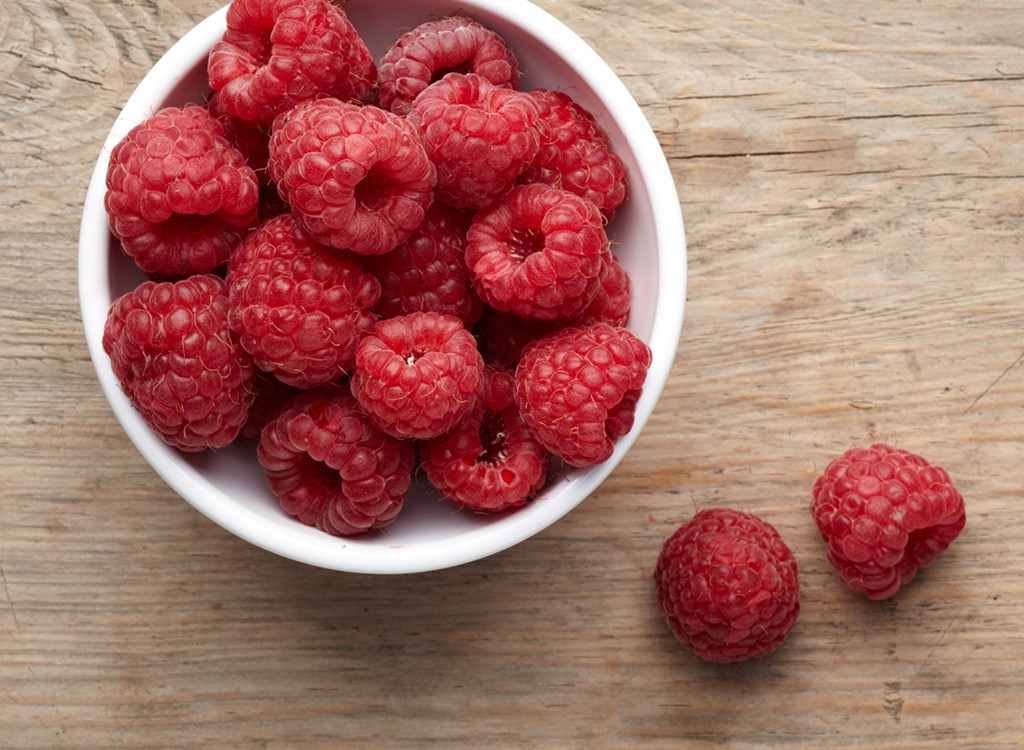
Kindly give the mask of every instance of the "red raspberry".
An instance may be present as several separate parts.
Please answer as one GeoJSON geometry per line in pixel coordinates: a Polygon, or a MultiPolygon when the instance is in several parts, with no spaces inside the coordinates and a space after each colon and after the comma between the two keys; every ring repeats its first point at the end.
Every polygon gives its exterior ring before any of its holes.
{"type": "Polygon", "coordinates": [[[493,205],[510,187],[536,155],[539,145],[536,127],[537,107],[532,97],[525,93],[496,86],[477,74],[450,73],[425,89],[416,99],[407,117],[419,131],[427,152],[437,165],[439,198],[456,208],[479,209],[493,205]]]}
{"type": "Polygon", "coordinates": [[[352,367],[358,340],[373,328],[377,318],[370,309],[379,296],[379,281],[359,267],[349,256],[321,246],[309,237],[292,214],[285,214],[269,220],[250,233],[240,244],[231,258],[227,279],[231,307],[229,317],[231,327],[239,334],[242,346],[253,355],[257,365],[287,384],[301,388],[308,388],[340,378],[352,367]]]}
{"type": "Polygon", "coordinates": [[[283,214],[292,214],[291,207],[282,199],[275,186],[271,183],[260,190],[260,197],[258,209],[258,219],[259,223],[283,214]]]}
{"type": "Polygon", "coordinates": [[[729,509],[708,509],[700,512],[670,536],[663,545],[654,573],[658,603],[672,633],[699,657],[712,662],[727,663],[763,656],[777,649],[789,634],[799,613],[798,564],[774,527],[753,515],[729,509]]]}
{"type": "Polygon", "coordinates": [[[930,565],[962,531],[966,519],[964,501],[944,469],[930,464],[922,457],[880,443],[867,448],[851,449],[828,465],[813,487],[812,515],[828,546],[828,556],[846,585],[872,599],[887,599],[914,577],[918,569],[930,565]]]}
{"type": "Polygon", "coordinates": [[[535,89],[529,93],[539,105],[538,131],[540,135],[540,148],[536,157],[520,179],[524,182],[536,182],[561,188],[594,202],[606,217],[610,217],[627,196],[628,190],[626,165],[614,151],[609,138],[592,114],[563,92],[545,89],[535,89]]]}
{"type": "Polygon", "coordinates": [[[258,443],[264,426],[273,417],[284,402],[302,391],[283,383],[273,376],[257,369],[254,382],[255,398],[249,410],[247,419],[238,433],[237,441],[241,443],[258,443]]]}
{"type": "Polygon", "coordinates": [[[528,344],[564,326],[560,322],[520,318],[510,313],[499,311],[485,305],[480,317],[473,329],[484,362],[513,372],[520,361],[524,349],[528,344]]]}
{"type": "Polygon", "coordinates": [[[275,116],[300,102],[324,95],[344,100],[358,100],[373,83],[376,72],[371,54],[342,9],[325,0],[233,0],[228,10],[224,36],[211,50],[208,62],[208,77],[225,110],[247,121],[271,123],[275,116]]]}
{"type": "Polygon", "coordinates": [[[651,349],[628,329],[603,324],[558,330],[527,346],[515,374],[515,396],[523,417],[543,445],[570,465],[583,467],[603,462],[612,455],[614,440],[632,428],[635,407],[651,361],[651,349]]]}
{"type": "Polygon", "coordinates": [[[631,281],[628,275],[614,254],[610,254],[610,261],[594,299],[574,322],[576,325],[603,322],[616,326],[623,326],[628,318],[631,307],[631,281]]]}
{"type": "Polygon", "coordinates": [[[498,34],[466,16],[454,16],[424,23],[401,36],[382,58],[378,79],[381,106],[400,115],[408,114],[416,97],[429,85],[451,72],[477,74],[497,86],[518,90],[519,82],[518,64],[514,54],[498,34]]]}
{"type": "Polygon", "coordinates": [[[112,232],[143,271],[177,277],[210,272],[224,263],[245,228],[255,220],[258,200],[257,177],[240,152],[228,143],[223,129],[203,107],[164,108],[130,130],[111,152],[106,179],[105,205],[112,232]]]}
{"type": "Polygon", "coordinates": [[[301,218],[306,229],[321,243],[363,255],[385,253],[404,241],[423,220],[426,210],[433,200],[437,173],[414,129],[403,119],[376,107],[352,105],[333,99],[320,99],[298,105],[274,122],[270,145],[270,172],[282,196],[301,218]]]}
{"type": "Polygon", "coordinates": [[[597,294],[610,261],[609,243],[600,214],[594,204],[565,191],[541,185],[525,185],[514,188],[495,208],[477,213],[467,235],[466,260],[470,276],[481,299],[495,308],[526,318],[569,320],[582,313],[597,294]]]}
{"type": "Polygon", "coordinates": [[[167,443],[189,453],[231,444],[245,421],[254,396],[255,367],[228,326],[228,298],[223,280],[213,275],[197,275],[171,283],[148,281],[114,301],[107,315],[102,344],[122,389],[147,424],[167,443]]]}
{"type": "Polygon", "coordinates": [[[244,157],[246,162],[255,172],[260,186],[265,187],[271,183],[268,169],[270,128],[266,125],[248,122],[226,111],[220,101],[219,95],[214,93],[208,101],[206,107],[209,113],[223,128],[227,139],[244,157]]]}
{"type": "Polygon", "coordinates": [[[360,342],[351,379],[352,391],[361,407],[379,428],[396,437],[428,439],[438,437],[452,428],[468,413],[481,387],[484,366],[473,337],[457,318],[430,312],[417,312],[380,321],[373,332],[360,342]]]}
{"type": "Polygon", "coordinates": [[[272,492],[278,497],[283,510],[303,523],[334,535],[347,536],[385,527],[394,521],[402,507],[411,482],[415,451],[412,444],[389,437],[374,427],[359,410],[346,386],[329,384],[300,394],[285,403],[277,415],[264,427],[257,451],[258,460],[266,471],[272,492]]]}
{"type": "Polygon", "coordinates": [[[437,201],[429,208],[423,222],[404,243],[387,254],[366,257],[366,268],[375,274],[381,282],[382,292],[375,309],[381,317],[387,318],[419,311],[436,312],[455,316],[469,326],[479,317],[482,305],[471,285],[465,263],[464,245],[470,216],[437,201]]]}
{"type": "Polygon", "coordinates": [[[570,321],[527,319],[486,306],[474,329],[482,355],[487,363],[494,364],[513,370],[521,357],[523,348],[529,343],[557,329],[571,325],[591,325],[595,323],[606,323],[613,326],[624,326],[628,318],[631,304],[631,285],[629,276],[612,253],[611,260],[594,299],[580,315],[570,321]]]}
{"type": "Polygon", "coordinates": [[[509,373],[490,367],[485,370],[483,391],[468,416],[442,439],[424,443],[421,449],[421,461],[428,479],[455,505],[480,512],[495,512],[524,505],[543,487],[547,477],[548,453],[534,437],[520,416],[513,397],[513,379],[509,373]]]}

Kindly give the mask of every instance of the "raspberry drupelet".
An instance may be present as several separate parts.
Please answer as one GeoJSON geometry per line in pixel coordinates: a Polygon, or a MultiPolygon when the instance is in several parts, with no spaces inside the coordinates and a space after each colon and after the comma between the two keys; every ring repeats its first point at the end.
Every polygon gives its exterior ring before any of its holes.
{"type": "Polygon", "coordinates": [[[105,206],[112,232],[143,272],[168,276],[182,276],[212,272],[225,263],[231,250],[244,232],[257,218],[258,179],[239,151],[227,141],[223,127],[201,106],[163,108],[130,130],[111,151],[106,178],[105,206]]]}
{"type": "Polygon", "coordinates": [[[705,660],[721,663],[734,662],[767,655],[781,646],[791,631],[800,610],[797,562],[774,527],[751,514],[729,509],[716,508],[701,511],[674,532],[664,543],[655,567],[654,578],[659,606],[671,631],[681,643],[705,660]]]}
{"type": "Polygon", "coordinates": [[[228,325],[228,298],[223,280],[213,275],[196,275],[174,282],[147,281],[114,301],[107,315],[102,342],[120,386],[144,421],[167,443],[188,453],[226,446],[234,440],[245,422],[254,397],[255,366],[228,325]]]}
{"type": "Polygon", "coordinates": [[[913,579],[919,569],[930,565],[957,537],[965,526],[966,518],[964,501],[945,470],[912,453],[883,444],[877,444],[870,447],[850,449],[830,463],[814,484],[811,510],[815,521],[827,545],[829,559],[846,585],[872,599],[887,599],[913,579]]]}
{"type": "Polygon", "coordinates": [[[411,111],[414,99],[428,86],[451,72],[477,74],[496,86],[518,90],[519,82],[518,61],[500,35],[467,16],[452,16],[445,18],[426,22],[400,36],[382,58],[378,76],[380,106],[403,116],[411,111]]]}
{"type": "Polygon", "coordinates": [[[402,118],[373,106],[361,106],[326,98],[299,104],[276,119],[271,131],[269,168],[280,194],[298,216],[309,233],[321,243],[362,255],[387,253],[401,243],[422,223],[427,209],[433,201],[437,174],[414,128],[402,118]]]}
{"type": "Polygon", "coordinates": [[[404,504],[411,481],[416,451],[411,443],[395,439],[378,430],[357,407],[355,400],[344,384],[332,383],[299,394],[284,403],[263,429],[257,451],[258,460],[266,472],[270,487],[285,512],[302,522],[333,535],[348,536],[386,527],[395,520],[404,504]]]}

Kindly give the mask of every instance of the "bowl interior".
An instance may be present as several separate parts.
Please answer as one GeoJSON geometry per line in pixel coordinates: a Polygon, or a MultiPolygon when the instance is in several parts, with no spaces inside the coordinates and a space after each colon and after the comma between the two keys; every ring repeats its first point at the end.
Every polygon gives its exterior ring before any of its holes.
{"type": "Polygon", "coordinates": [[[235,447],[188,456],[162,443],[141,420],[119,388],[101,344],[105,316],[112,301],[145,279],[110,233],[102,203],[109,151],[129,130],[161,107],[203,102],[207,91],[205,62],[208,51],[224,32],[226,7],[201,22],[162,57],[131,96],[107,137],[90,183],[80,232],[79,285],[85,334],[101,385],[127,435],[163,479],[195,508],[237,536],[277,554],[324,568],[363,573],[409,573],[443,568],[477,559],[514,545],[552,524],[586,498],[616,466],[646,423],[661,392],[675,354],[682,323],[686,279],[684,230],[674,183],[660,147],[643,114],[617,77],[587,44],[555,18],[525,0],[424,0],[350,0],[344,8],[377,60],[400,33],[430,19],[463,12],[501,33],[516,53],[523,73],[522,88],[546,87],[563,90],[596,115],[629,168],[631,194],[607,229],[617,254],[633,283],[632,311],[628,326],[652,347],[654,357],[631,433],[619,439],[613,457],[599,466],[562,472],[529,506],[492,516],[458,511],[424,485],[415,485],[397,521],[383,533],[351,538],[334,538],[287,517],[271,494],[251,448],[235,447]]]}

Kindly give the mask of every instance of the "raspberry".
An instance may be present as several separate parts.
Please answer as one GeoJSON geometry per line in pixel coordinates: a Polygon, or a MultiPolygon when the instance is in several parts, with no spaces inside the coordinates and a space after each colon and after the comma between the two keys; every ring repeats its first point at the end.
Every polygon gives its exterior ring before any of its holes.
{"type": "Polygon", "coordinates": [[[224,109],[246,121],[271,123],[275,116],[300,102],[324,95],[344,100],[358,100],[373,83],[376,73],[371,54],[343,11],[327,0],[233,0],[228,10],[224,36],[212,47],[208,62],[208,78],[224,109]]]}
{"type": "Polygon", "coordinates": [[[258,200],[257,178],[240,152],[228,143],[223,129],[202,106],[164,108],[131,129],[111,151],[106,180],[105,206],[112,232],[140,268],[148,273],[178,276],[211,272],[224,263],[243,230],[255,220],[258,200]]]}
{"type": "Polygon", "coordinates": [[[539,145],[536,127],[537,107],[532,97],[525,93],[496,86],[477,74],[449,73],[420,93],[407,117],[419,131],[427,152],[438,167],[438,190],[440,199],[456,208],[479,209],[493,205],[510,187],[536,155],[539,145]]]}
{"type": "Polygon", "coordinates": [[[416,97],[429,85],[451,72],[477,74],[497,86],[518,90],[519,82],[518,64],[514,54],[498,34],[466,16],[455,16],[424,23],[401,36],[382,58],[378,79],[381,106],[400,115],[408,114],[416,97]]]}
{"type": "Polygon", "coordinates": [[[283,198],[301,218],[305,228],[321,243],[363,255],[386,253],[405,240],[423,220],[426,210],[433,200],[437,173],[414,129],[405,120],[377,107],[352,105],[331,98],[302,103],[274,121],[270,144],[270,172],[283,198]]]}
{"type": "Polygon", "coordinates": [[[410,486],[415,454],[412,444],[391,438],[375,428],[359,410],[347,387],[337,384],[329,384],[299,394],[283,404],[279,412],[264,428],[257,450],[258,459],[266,472],[271,490],[277,496],[284,511],[304,523],[333,535],[347,536],[385,527],[394,521],[401,509],[410,486]]]}
{"type": "Polygon", "coordinates": [[[626,165],[613,149],[609,138],[592,114],[563,92],[545,89],[536,89],[529,92],[539,106],[538,131],[540,135],[540,148],[536,157],[522,176],[521,181],[546,184],[569,191],[595,203],[606,217],[610,217],[627,196],[628,190],[626,165]]]}
{"type": "Polygon", "coordinates": [[[271,375],[257,369],[254,382],[255,398],[249,410],[246,421],[240,429],[236,440],[241,443],[258,443],[263,428],[285,401],[301,392],[300,390],[283,383],[271,375]]]}
{"type": "Polygon", "coordinates": [[[635,407],[651,361],[651,349],[628,329],[603,324],[560,329],[527,346],[515,374],[515,397],[524,419],[544,446],[572,466],[588,466],[606,461],[613,452],[613,441],[632,428],[635,407]]]}
{"type": "Polygon", "coordinates": [[[238,334],[243,347],[252,354],[258,367],[272,374],[285,383],[300,388],[308,388],[340,378],[352,367],[359,338],[373,329],[376,318],[370,309],[379,296],[379,282],[359,267],[349,256],[321,246],[309,237],[292,214],[284,214],[267,221],[251,232],[239,245],[230,260],[227,281],[231,306],[229,316],[230,325],[238,334]]]}
{"type": "Polygon", "coordinates": [[[360,342],[351,379],[352,392],[362,408],[379,428],[396,437],[428,439],[440,436],[454,426],[468,413],[481,387],[484,366],[473,337],[457,318],[430,312],[417,312],[380,321],[373,332],[360,342]]]}
{"type": "Polygon", "coordinates": [[[213,275],[197,275],[174,282],[146,282],[114,301],[107,315],[102,342],[122,389],[142,418],[167,443],[189,453],[225,446],[234,440],[246,419],[254,395],[253,384],[255,373],[253,363],[227,325],[228,299],[223,280],[213,275]]]}
{"type": "Polygon", "coordinates": [[[609,243],[599,212],[593,204],[568,192],[542,185],[523,185],[515,188],[494,208],[477,213],[467,235],[466,260],[471,278],[480,297],[494,308],[526,318],[568,320],[582,313],[597,295],[610,259],[609,243]]]}
{"type": "Polygon", "coordinates": [[[261,188],[258,209],[258,219],[259,223],[283,214],[292,214],[291,208],[280,196],[275,185],[271,184],[261,188]]]}
{"type": "Polygon", "coordinates": [[[700,512],[674,532],[664,543],[655,567],[654,578],[658,603],[670,629],[681,643],[705,660],[721,663],[734,662],[765,655],[777,649],[788,636],[799,613],[798,566],[791,552],[774,527],[753,515],[730,509],[709,509],[700,512]]]}
{"type": "Polygon", "coordinates": [[[594,299],[574,322],[578,324],[588,324],[603,322],[616,326],[623,326],[628,318],[631,307],[631,283],[630,278],[614,254],[610,254],[610,261],[594,299]]]}
{"type": "Polygon", "coordinates": [[[918,569],[930,565],[962,531],[966,519],[964,502],[946,471],[917,455],[882,444],[852,449],[830,463],[813,486],[812,515],[828,547],[828,556],[846,585],[872,599],[885,599],[895,594],[900,587],[912,580],[918,569]]]}
{"type": "Polygon", "coordinates": [[[533,319],[523,319],[506,312],[502,312],[485,305],[480,317],[473,329],[484,362],[513,372],[521,358],[524,348],[530,343],[563,326],[556,322],[533,319]]]}
{"type": "Polygon", "coordinates": [[[256,175],[261,188],[270,184],[270,177],[268,168],[269,152],[269,126],[245,121],[227,112],[221,103],[219,95],[214,93],[207,102],[206,107],[209,113],[223,127],[227,141],[241,153],[256,175]]]}
{"type": "Polygon", "coordinates": [[[468,215],[437,202],[429,208],[423,222],[403,244],[386,254],[366,257],[366,267],[381,281],[382,293],[375,309],[381,317],[392,317],[418,311],[428,311],[452,315],[471,326],[480,315],[482,305],[471,285],[465,264],[464,245],[469,223],[468,215]]]}
{"type": "Polygon", "coordinates": [[[548,469],[548,453],[534,437],[520,416],[513,397],[513,379],[509,373],[488,366],[485,372],[483,391],[468,416],[440,440],[425,442],[421,449],[421,461],[428,479],[455,505],[480,512],[496,512],[520,506],[528,502],[545,483],[548,469]]]}

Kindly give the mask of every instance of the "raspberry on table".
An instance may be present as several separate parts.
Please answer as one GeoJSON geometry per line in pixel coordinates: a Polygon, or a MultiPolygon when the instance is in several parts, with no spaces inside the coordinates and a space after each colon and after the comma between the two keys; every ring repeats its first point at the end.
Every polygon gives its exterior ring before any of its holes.
{"type": "Polygon", "coordinates": [[[224,446],[233,441],[246,420],[254,395],[255,366],[227,324],[228,300],[223,280],[216,276],[203,274],[172,282],[147,281],[113,302],[105,323],[102,344],[123,391],[150,428],[168,444],[190,453],[224,446]]]}
{"type": "Polygon", "coordinates": [[[400,36],[382,58],[378,75],[380,106],[403,116],[411,110],[413,101],[428,86],[451,72],[476,74],[497,86],[513,89],[519,89],[519,71],[516,57],[500,35],[467,16],[453,16],[424,23],[400,36]]]}
{"type": "Polygon", "coordinates": [[[883,599],[893,596],[899,588],[912,580],[918,570],[931,564],[959,535],[966,523],[964,501],[945,470],[912,453],[883,444],[876,444],[866,448],[854,448],[830,462],[813,486],[812,514],[828,548],[828,556],[846,585],[872,599],[883,599]]]}
{"type": "Polygon", "coordinates": [[[674,532],[663,544],[654,572],[657,600],[669,628],[681,643],[705,660],[720,663],[736,662],[769,654],[781,646],[791,631],[800,610],[797,562],[775,528],[754,515],[731,509],[717,508],[701,511],[674,532]]]}
{"type": "Polygon", "coordinates": [[[251,353],[258,367],[287,384],[299,388],[308,388],[340,378],[352,368],[359,339],[373,328],[377,319],[371,308],[380,294],[379,281],[356,264],[354,257],[320,245],[305,232],[293,214],[283,214],[265,222],[251,232],[238,246],[230,259],[227,281],[230,302],[229,321],[244,348],[251,353]]]}
{"type": "Polygon", "coordinates": [[[632,428],[635,408],[651,362],[651,349],[628,329],[600,323],[588,326],[575,326],[558,330],[528,345],[515,372],[515,397],[523,418],[543,445],[570,465],[580,467],[601,463],[610,457],[614,449],[614,441],[632,428]]]}
{"type": "Polygon", "coordinates": [[[470,216],[467,212],[451,208],[440,202],[435,202],[428,210],[422,224],[414,230],[408,239],[393,250],[383,255],[366,256],[365,267],[381,281],[381,296],[374,309],[382,317],[387,318],[419,311],[435,312],[455,316],[470,326],[480,317],[482,305],[469,280],[464,249],[470,216]]]}
{"type": "Polygon", "coordinates": [[[232,0],[227,13],[225,34],[211,49],[208,61],[208,80],[226,111],[246,121],[270,124],[277,115],[298,103],[326,95],[342,100],[358,100],[375,82],[376,71],[371,54],[341,8],[327,0],[232,0]]]}
{"type": "Polygon", "coordinates": [[[491,206],[511,187],[535,156],[540,144],[536,127],[537,106],[533,98],[524,92],[496,86],[478,74],[448,73],[418,95],[407,118],[417,129],[428,153],[438,168],[438,197],[453,207],[477,210],[491,206]]]}
{"type": "Polygon", "coordinates": [[[224,263],[246,228],[255,221],[258,201],[257,177],[240,152],[229,143],[222,126],[201,106],[165,107],[131,129],[112,149],[106,176],[105,206],[112,232],[140,268],[147,273],[174,276],[212,272],[224,263]]]}
{"type": "Polygon", "coordinates": [[[594,204],[566,191],[537,184],[518,186],[508,193],[497,206],[477,213],[467,234],[466,261],[471,279],[481,299],[496,309],[525,318],[569,320],[581,314],[597,295],[612,258],[601,215],[594,204]]]}
{"type": "Polygon", "coordinates": [[[285,402],[263,429],[256,456],[266,472],[271,490],[278,499],[283,510],[301,522],[336,536],[348,536],[386,527],[395,520],[402,508],[410,486],[416,451],[411,443],[392,438],[374,427],[357,406],[346,384],[332,383],[301,393],[285,402]]]}
{"type": "Polygon", "coordinates": [[[427,208],[433,203],[437,173],[414,128],[406,120],[377,107],[351,104],[328,98],[301,103],[275,120],[270,141],[270,171],[280,193],[315,239],[327,245],[362,255],[382,254],[391,250],[406,239],[422,223],[427,208]]]}
{"type": "Polygon", "coordinates": [[[422,465],[429,480],[449,500],[457,506],[480,512],[498,512],[523,505],[531,500],[546,482],[550,455],[532,434],[520,415],[513,398],[514,383],[511,374],[493,367],[486,367],[482,392],[470,413],[454,428],[441,438],[423,443],[420,452],[422,465]]]}
{"type": "Polygon", "coordinates": [[[355,366],[350,378],[351,389],[360,406],[380,429],[396,437],[426,439],[438,437],[454,427],[471,409],[482,386],[484,365],[472,335],[456,317],[430,312],[416,312],[383,320],[358,344],[355,366]]]}
{"type": "Polygon", "coordinates": [[[540,135],[540,147],[537,155],[521,177],[521,181],[546,184],[566,190],[594,202],[605,217],[611,217],[628,195],[627,168],[612,146],[608,135],[597,122],[594,116],[565,93],[560,91],[539,88],[528,92],[539,105],[538,131],[540,135]]]}

